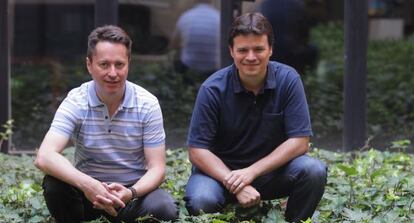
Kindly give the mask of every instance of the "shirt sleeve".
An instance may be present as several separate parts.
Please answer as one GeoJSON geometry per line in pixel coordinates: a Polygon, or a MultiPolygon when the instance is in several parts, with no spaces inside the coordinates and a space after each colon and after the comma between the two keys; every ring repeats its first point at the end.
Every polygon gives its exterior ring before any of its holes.
{"type": "Polygon", "coordinates": [[[161,109],[159,104],[157,100],[156,103],[152,104],[147,114],[145,115],[143,133],[143,137],[144,147],[147,148],[157,147],[157,146],[165,144],[165,133],[163,125],[163,118],[161,109]]]}
{"type": "Polygon", "coordinates": [[[78,106],[76,106],[68,97],[64,99],[64,100],[60,105],[56,112],[50,128],[50,131],[60,134],[69,138],[72,136],[76,126],[77,121],[80,116],[81,111],[80,113],[78,106]]]}
{"type": "Polygon", "coordinates": [[[300,76],[297,74],[288,82],[285,93],[285,100],[283,105],[284,109],[284,122],[286,130],[287,137],[312,136],[311,124],[308,106],[304,89],[300,76]]]}
{"type": "Polygon", "coordinates": [[[214,94],[213,90],[202,85],[199,90],[193,111],[187,141],[188,146],[207,149],[211,148],[214,143],[216,139],[216,135],[219,121],[219,102],[217,94],[214,94]]]}

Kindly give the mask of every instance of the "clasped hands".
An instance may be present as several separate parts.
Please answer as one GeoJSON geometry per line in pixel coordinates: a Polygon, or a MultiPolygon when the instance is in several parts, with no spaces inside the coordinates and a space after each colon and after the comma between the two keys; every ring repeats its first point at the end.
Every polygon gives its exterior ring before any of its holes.
{"type": "Polygon", "coordinates": [[[97,182],[92,186],[85,191],[84,190],[85,195],[92,203],[96,209],[101,209],[113,216],[117,216],[117,209],[124,208],[126,203],[130,200],[132,195],[131,191],[122,185],[117,183],[113,183],[109,184],[101,182],[97,182]]]}
{"type": "Polygon", "coordinates": [[[230,193],[234,194],[242,207],[249,207],[258,204],[260,201],[260,194],[255,188],[250,185],[256,177],[254,173],[247,168],[232,171],[226,175],[222,183],[230,193]]]}

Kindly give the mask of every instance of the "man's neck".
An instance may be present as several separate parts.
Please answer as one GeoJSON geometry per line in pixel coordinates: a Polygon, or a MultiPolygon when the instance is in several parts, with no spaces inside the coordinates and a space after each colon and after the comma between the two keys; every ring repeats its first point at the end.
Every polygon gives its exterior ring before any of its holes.
{"type": "Polygon", "coordinates": [[[242,79],[239,75],[242,86],[249,91],[253,92],[255,94],[253,95],[258,95],[260,91],[263,87],[265,83],[266,77],[266,75],[265,74],[263,78],[253,78],[255,77],[249,78],[244,78],[242,79]]]}
{"type": "Polygon", "coordinates": [[[115,113],[122,102],[124,97],[125,92],[121,93],[123,94],[106,95],[102,94],[97,91],[96,90],[97,95],[101,102],[102,102],[107,106],[110,117],[112,118],[112,117],[115,113]]]}

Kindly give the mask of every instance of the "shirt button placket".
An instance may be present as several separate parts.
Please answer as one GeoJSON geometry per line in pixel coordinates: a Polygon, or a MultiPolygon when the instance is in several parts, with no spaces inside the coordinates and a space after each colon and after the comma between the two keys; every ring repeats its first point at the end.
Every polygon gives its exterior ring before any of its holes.
{"type": "Polygon", "coordinates": [[[109,116],[107,107],[105,105],[104,110],[105,108],[104,112],[104,116],[105,120],[104,119],[105,125],[105,127],[108,133],[111,133],[110,124],[111,121],[109,120],[109,116]]]}

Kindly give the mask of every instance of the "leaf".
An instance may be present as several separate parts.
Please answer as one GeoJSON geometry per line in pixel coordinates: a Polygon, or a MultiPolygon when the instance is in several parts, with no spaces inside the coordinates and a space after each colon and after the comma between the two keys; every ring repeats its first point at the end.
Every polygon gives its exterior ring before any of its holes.
{"type": "Polygon", "coordinates": [[[386,173],[386,170],[382,169],[379,169],[375,170],[375,171],[371,173],[370,177],[371,181],[374,181],[376,177],[383,175],[386,173]]]}
{"type": "Polygon", "coordinates": [[[282,223],[287,222],[284,220],[284,216],[280,213],[280,211],[274,208],[273,208],[269,210],[266,216],[263,220],[263,223],[282,223]]]}
{"type": "Polygon", "coordinates": [[[44,200],[40,197],[35,197],[30,199],[30,204],[32,208],[36,209],[40,209],[44,207],[42,202],[41,199],[44,200]]]}
{"type": "Polygon", "coordinates": [[[338,164],[337,167],[343,171],[349,176],[353,176],[358,174],[356,173],[358,173],[356,168],[355,167],[343,164],[338,164]]]}
{"type": "Polygon", "coordinates": [[[369,219],[369,214],[365,212],[364,213],[361,209],[357,209],[357,208],[353,210],[346,208],[344,208],[344,213],[342,214],[348,218],[346,219],[357,222],[363,222],[361,221],[369,219]]]}
{"type": "Polygon", "coordinates": [[[211,223],[227,223],[227,221],[224,221],[219,219],[215,219],[211,221],[213,222],[211,223]]]}
{"type": "Polygon", "coordinates": [[[44,220],[44,218],[40,216],[36,216],[38,215],[31,217],[28,222],[29,223],[37,223],[45,221],[44,220]]]}

